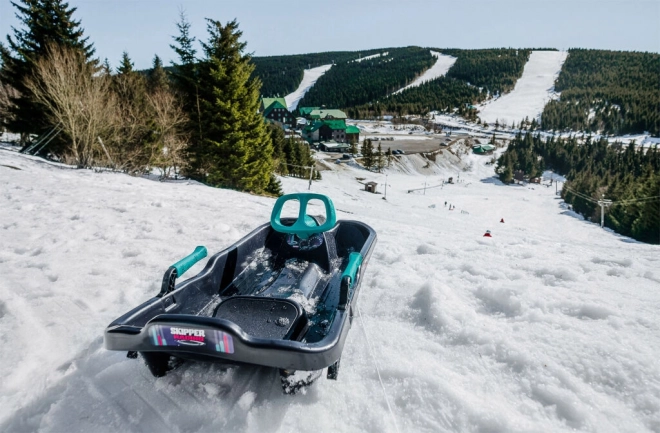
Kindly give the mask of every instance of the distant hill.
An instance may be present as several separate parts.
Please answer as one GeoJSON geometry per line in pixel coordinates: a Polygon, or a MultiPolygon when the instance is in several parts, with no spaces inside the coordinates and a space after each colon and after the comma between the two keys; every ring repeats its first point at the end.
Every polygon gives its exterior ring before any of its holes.
{"type": "Polygon", "coordinates": [[[299,106],[318,106],[323,105],[345,109],[354,117],[359,117],[384,113],[408,114],[434,110],[444,111],[476,104],[492,95],[510,91],[521,74],[532,49],[492,49],[472,50],[432,48],[436,52],[456,57],[457,61],[445,77],[441,77],[415,88],[408,89],[396,95],[391,94],[413,81],[434,64],[435,58],[430,54],[431,48],[406,47],[354,52],[334,52],[289,56],[255,57],[255,74],[263,81],[262,94],[266,96],[286,95],[294,90],[301,79],[305,68],[334,63],[333,67],[317,81],[315,85],[300,102],[299,106]]]}
{"type": "Polygon", "coordinates": [[[542,115],[542,128],[547,129],[565,129],[594,131],[601,131],[612,134],[636,133],[648,131],[656,135],[660,134],[660,55],[653,53],[628,52],[597,50],[571,49],[554,88],[561,93],[561,98],[546,105],[542,115]]]}
{"type": "MultiPolygon", "coordinates": [[[[345,109],[353,119],[385,114],[423,114],[429,111],[458,112],[468,118],[476,119],[478,114],[473,106],[496,95],[511,92],[520,76],[532,50],[555,50],[551,48],[528,48],[524,49],[502,48],[472,50],[412,47],[388,48],[357,51],[344,51],[262,57],[254,57],[255,71],[252,75],[261,79],[263,96],[284,96],[295,91],[302,80],[304,69],[330,64],[334,65],[316,83],[300,102],[299,106],[324,106],[345,109]],[[430,54],[431,50],[458,58],[446,75],[393,95],[392,93],[412,82],[434,64],[435,58],[430,54]]],[[[556,90],[561,93],[560,99],[549,102],[542,113],[542,129],[553,130],[602,131],[608,133],[639,133],[648,131],[656,135],[660,134],[660,55],[653,53],[571,49],[556,83],[556,90]]]]}

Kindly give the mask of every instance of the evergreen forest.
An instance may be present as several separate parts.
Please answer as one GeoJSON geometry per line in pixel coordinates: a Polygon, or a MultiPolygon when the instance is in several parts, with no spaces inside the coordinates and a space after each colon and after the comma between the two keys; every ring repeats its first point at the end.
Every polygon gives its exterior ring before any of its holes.
{"type": "Polygon", "coordinates": [[[416,47],[386,49],[381,51],[388,53],[377,57],[356,61],[337,63],[321,77],[300,102],[299,106],[323,106],[338,108],[347,108],[370,102],[374,102],[403,87],[411,82],[418,76],[435,63],[435,58],[431,55],[430,50],[416,47]]]}
{"type": "Polygon", "coordinates": [[[273,56],[263,57],[253,57],[253,62],[256,66],[252,76],[259,78],[262,82],[262,95],[266,97],[284,96],[295,91],[303,78],[304,69],[308,69],[329,64],[346,62],[380,52],[382,50],[370,50],[372,51],[352,52],[335,52],[315,53],[296,55],[273,56]]]}
{"type": "Polygon", "coordinates": [[[599,222],[601,217],[598,199],[612,200],[612,205],[605,211],[604,224],[618,233],[647,243],[660,244],[660,152],[657,146],[647,149],[636,146],[634,142],[624,145],[619,142],[611,144],[604,138],[593,140],[589,137],[581,141],[576,137],[543,139],[540,135],[527,132],[524,136],[519,133],[498,160],[496,170],[504,184],[512,182],[515,172],[520,170],[530,177],[540,176],[543,170],[550,169],[565,176],[567,180],[562,189],[562,197],[576,211],[591,221],[599,222]]]}
{"type": "Polygon", "coordinates": [[[497,49],[463,50],[451,49],[439,50],[444,54],[453,56],[457,58],[456,62],[448,72],[447,77],[461,80],[471,85],[485,89],[491,96],[510,92],[514,87],[516,82],[522,75],[523,69],[529,58],[531,49],[510,49],[501,48],[497,49]]]}
{"type": "Polygon", "coordinates": [[[657,136],[660,132],[660,55],[656,53],[608,51],[602,50],[571,49],[556,82],[555,90],[562,93],[560,99],[549,102],[544,108],[541,119],[542,128],[546,130],[566,130],[600,132],[617,135],[631,133],[640,133],[647,131],[657,136]]]}

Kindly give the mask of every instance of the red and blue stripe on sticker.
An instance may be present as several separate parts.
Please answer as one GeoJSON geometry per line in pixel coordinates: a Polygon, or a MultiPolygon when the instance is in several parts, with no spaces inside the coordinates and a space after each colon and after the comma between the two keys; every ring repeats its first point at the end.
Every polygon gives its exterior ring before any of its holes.
{"type": "Polygon", "coordinates": [[[206,330],[176,326],[154,325],[149,330],[152,343],[156,346],[179,346],[184,345],[189,347],[192,345],[201,348],[205,346],[212,350],[223,353],[234,354],[233,338],[230,334],[216,330],[206,330]]]}

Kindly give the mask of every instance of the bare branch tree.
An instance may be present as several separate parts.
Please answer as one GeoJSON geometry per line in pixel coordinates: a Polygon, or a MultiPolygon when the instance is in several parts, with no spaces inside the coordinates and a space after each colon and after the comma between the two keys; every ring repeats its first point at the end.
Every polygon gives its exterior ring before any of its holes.
{"type": "Polygon", "coordinates": [[[95,67],[87,62],[83,51],[52,45],[47,48],[47,55],[37,62],[34,75],[26,78],[26,84],[38,102],[44,105],[52,122],[61,125],[63,133],[70,139],[70,156],[79,167],[88,167],[107,158],[99,144],[98,137],[106,136],[111,132],[115,108],[115,99],[110,91],[110,83],[108,75],[96,75],[95,67]]]}
{"type": "Polygon", "coordinates": [[[0,129],[10,120],[11,113],[12,99],[19,97],[19,92],[8,84],[6,83],[0,82],[0,129]]]}
{"type": "Polygon", "coordinates": [[[180,103],[172,91],[160,88],[148,95],[147,99],[152,112],[152,119],[155,136],[152,146],[152,156],[150,160],[151,165],[160,168],[163,176],[168,177],[172,169],[176,172],[187,166],[187,155],[188,137],[182,132],[188,120],[180,103]]]}

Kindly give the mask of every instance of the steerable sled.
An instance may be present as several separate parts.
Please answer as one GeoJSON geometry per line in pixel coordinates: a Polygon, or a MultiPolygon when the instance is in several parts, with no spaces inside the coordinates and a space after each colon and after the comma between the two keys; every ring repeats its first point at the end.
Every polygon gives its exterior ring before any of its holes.
{"type": "Polygon", "coordinates": [[[269,224],[264,224],[230,247],[210,257],[204,269],[196,276],[177,284],[175,280],[206,255],[206,248],[198,246],[194,253],[173,265],[165,273],[160,292],[156,296],[112,322],[105,331],[105,347],[110,350],[127,351],[130,358],[141,354],[153,376],[163,376],[183,360],[197,360],[266,366],[280,369],[284,391],[292,392],[316,379],[327,366],[328,379],[337,379],[341,353],[354,315],[363,273],[375,245],[376,233],[370,226],[357,221],[337,221],[334,206],[329,198],[320,194],[303,193],[285,195],[276,201],[269,224]],[[299,207],[298,218],[281,218],[282,209],[286,201],[298,201],[299,207]],[[325,208],[326,217],[307,215],[309,201],[322,203],[325,208]]]}

